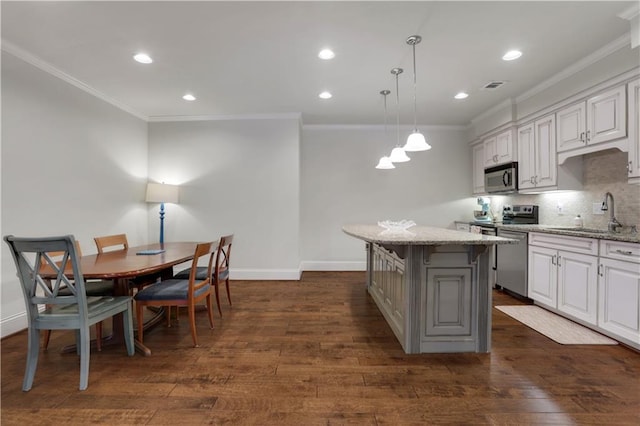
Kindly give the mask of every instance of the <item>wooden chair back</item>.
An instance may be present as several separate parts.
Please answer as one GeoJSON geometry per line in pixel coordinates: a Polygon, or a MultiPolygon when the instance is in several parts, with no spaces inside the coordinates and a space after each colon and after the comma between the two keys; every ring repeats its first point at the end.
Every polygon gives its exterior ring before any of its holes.
{"type": "Polygon", "coordinates": [[[230,234],[231,235],[222,236],[219,241],[218,247],[216,253],[216,257],[214,269],[214,275],[215,279],[219,279],[222,272],[228,271],[230,260],[231,249],[233,241],[234,235],[230,234]]]}
{"type": "Polygon", "coordinates": [[[105,250],[105,249],[114,247],[119,246],[118,250],[123,250],[128,249],[128,243],[127,239],[126,234],[119,234],[113,235],[99,237],[95,237],[94,239],[98,252],[98,254],[102,254],[105,250]]]}

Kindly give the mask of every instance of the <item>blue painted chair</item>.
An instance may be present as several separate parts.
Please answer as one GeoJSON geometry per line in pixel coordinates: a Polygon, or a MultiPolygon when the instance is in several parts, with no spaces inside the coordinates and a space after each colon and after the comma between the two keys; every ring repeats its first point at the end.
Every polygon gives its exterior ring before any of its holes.
{"type": "Polygon", "coordinates": [[[205,300],[210,325],[213,330],[212,296],[213,288],[211,281],[211,275],[213,260],[213,253],[211,253],[213,242],[197,244],[194,255],[193,262],[189,275],[186,279],[173,278],[160,281],[154,284],[145,287],[134,295],[136,307],[136,315],[138,327],[138,339],[142,344],[144,327],[143,320],[143,307],[148,306],[161,307],[188,306],[191,333],[195,348],[199,346],[197,336],[195,321],[195,305],[205,300]],[[208,265],[202,278],[197,278],[198,260],[204,256],[209,256],[208,265]]]}
{"type": "MultiPolygon", "coordinates": [[[[222,236],[219,241],[216,253],[215,265],[213,269],[212,281],[215,291],[217,306],[221,317],[222,315],[218,287],[221,282],[225,282],[229,305],[232,306],[230,295],[229,282],[229,267],[231,250],[234,234],[222,236]]],[[[207,268],[203,267],[197,267],[196,274],[196,279],[204,279],[207,273],[211,272],[207,272],[207,268]]],[[[188,278],[191,269],[186,269],[174,275],[174,278],[181,279],[188,278]]]]}
{"type": "Polygon", "coordinates": [[[90,326],[98,323],[117,314],[123,313],[126,349],[129,356],[134,355],[134,346],[131,301],[130,296],[112,297],[87,297],[85,283],[80,266],[73,236],[34,238],[20,238],[9,235],[4,238],[9,246],[16,266],[26,305],[28,318],[28,349],[26,370],[23,382],[23,391],[31,390],[37,366],[39,351],[40,330],[75,329],[76,333],[77,350],[80,357],[80,390],[85,390],[88,384],[90,353],[90,326]],[[60,251],[64,253],[61,260],[55,263],[47,253],[60,251]],[[61,295],[60,291],[66,287],[71,295],[61,295]],[[42,277],[46,270],[50,271],[46,277],[42,277]]]}

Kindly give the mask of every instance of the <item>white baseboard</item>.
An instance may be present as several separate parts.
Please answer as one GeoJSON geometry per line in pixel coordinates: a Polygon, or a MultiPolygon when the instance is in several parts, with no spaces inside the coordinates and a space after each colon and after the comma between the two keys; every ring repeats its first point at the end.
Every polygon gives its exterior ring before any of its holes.
{"type": "Polygon", "coordinates": [[[366,271],[366,261],[302,261],[300,268],[303,271],[366,271]]]}
{"type": "Polygon", "coordinates": [[[301,276],[301,269],[231,269],[230,274],[230,279],[235,280],[300,280],[301,276]]]}
{"type": "Polygon", "coordinates": [[[28,327],[28,322],[26,312],[24,312],[5,318],[0,319],[0,339],[5,337],[23,330],[28,327]]]}

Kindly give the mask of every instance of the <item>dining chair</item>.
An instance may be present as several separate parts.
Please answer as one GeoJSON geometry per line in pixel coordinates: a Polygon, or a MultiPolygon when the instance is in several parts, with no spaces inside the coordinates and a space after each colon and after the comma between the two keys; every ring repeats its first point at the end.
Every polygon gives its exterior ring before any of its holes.
{"type": "Polygon", "coordinates": [[[211,329],[213,325],[213,318],[211,298],[213,290],[211,282],[211,273],[214,253],[211,253],[213,242],[197,244],[190,273],[187,279],[180,279],[174,278],[163,280],[144,288],[135,294],[137,326],[138,330],[138,340],[143,344],[143,307],[148,306],[161,307],[184,306],[188,307],[191,334],[195,347],[199,347],[195,322],[195,305],[205,300],[211,329]],[[203,278],[197,278],[197,265],[199,258],[209,255],[207,271],[203,278]]]}
{"type": "MultiPolygon", "coordinates": [[[[212,281],[215,291],[216,300],[219,313],[222,316],[218,287],[221,282],[225,282],[229,305],[232,306],[230,295],[229,280],[229,267],[231,250],[234,234],[223,236],[220,238],[216,252],[215,265],[213,269],[212,281]]],[[[185,279],[189,276],[191,269],[185,269],[174,275],[174,278],[181,279],[185,279]]],[[[197,267],[196,274],[196,278],[203,279],[207,273],[207,267],[197,267]]]]}
{"type": "MultiPolygon", "coordinates": [[[[90,297],[97,296],[113,296],[113,281],[109,280],[85,280],[85,285],[86,295],[90,297]]],[[[95,324],[96,330],[96,347],[98,351],[102,351],[102,322],[100,322],[95,324]]],[[[48,252],[48,257],[55,262],[60,260],[64,255],[64,251],[48,252]]],[[[49,343],[51,334],[51,330],[44,330],[43,349],[47,350],[49,343]]],[[[59,295],[64,296],[72,295],[71,289],[64,287],[59,290],[59,295]]],[[[79,241],[75,240],[75,247],[78,257],[82,257],[82,253],[79,241]]]]}
{"type": "Polygon", "coordinates": [[[124,318],[125,342],[128,355],[133,357],[134,349],[131,297],[127,296],[113,297],[87,297],[85,283],[75,246],[75,238],[71,235],[56,237],[30,238],[21,238],[10,235],[4,237],[12,254],[25,300],[28,318],[28,347],[27,360],[22,390],[29,391],[32,386],[38,362],[40,339],[40,330],[69,329],[76,330],[77,353],[80,357],[80,390],[85,390],[88,386],[90,354],[90,326],[122,312],[124,318]],[[54,271],[55,277],[48,284],[49,277],[43,277],[42,266],[54,271]],[[63,251],[62,261],[54,262],[48,253],[63,251]],[[60,295],[61,288],[69,288],[70,295],[60,295]]]}

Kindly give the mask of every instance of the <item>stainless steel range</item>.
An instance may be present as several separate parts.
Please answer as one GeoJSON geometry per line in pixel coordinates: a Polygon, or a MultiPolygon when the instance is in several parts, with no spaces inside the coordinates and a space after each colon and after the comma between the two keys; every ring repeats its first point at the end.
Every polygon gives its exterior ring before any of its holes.
{"type": "Polygon", "coordinates": [[[516,245],[498,245],[496,255],[496,286],[507,290],[520,296],[527,297],[528,293],[527,271],[528,267],[527,259],[528,257],[528,232],[509,230],[508,225],[539,224],[538,205],[514,205],[512,206],[504,206],[503,211],[503,226],[498,229],[497,235],[502,237],[515,239],[519,241],[516,245]]]}

